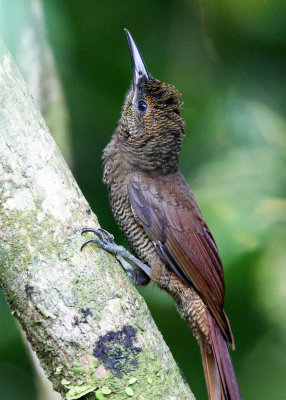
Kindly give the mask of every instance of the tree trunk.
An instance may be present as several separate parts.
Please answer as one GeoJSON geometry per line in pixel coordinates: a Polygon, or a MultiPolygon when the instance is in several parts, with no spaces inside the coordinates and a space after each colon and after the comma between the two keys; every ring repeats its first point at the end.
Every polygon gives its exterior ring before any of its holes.
{"type": "Polygon", "coordinates": [[[190,389],[184,382],[174,360],[153,321],[144,301],[130,282],[114,257],[95,246],[88,246],[80,253],[80,248],[85,239],[79,234],[82,227],[98,228],[97,218],[91,211],[58,149],[50,135],[43,119],[26,90],[25,84],[2,42],[0,48],[0,201],[0,282],[13,313],[19,320],[48,377],[53,383],[55,389],[66,399],[93,398],[95,391],[100,399],[105,392],[106,398],[125,399],[131,397],[142,399],[193,399],[190,389]]]}

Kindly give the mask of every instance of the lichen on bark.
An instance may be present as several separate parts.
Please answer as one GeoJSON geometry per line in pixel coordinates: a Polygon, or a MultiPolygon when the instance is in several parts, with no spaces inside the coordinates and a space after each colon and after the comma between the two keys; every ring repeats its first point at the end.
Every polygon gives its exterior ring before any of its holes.
{"type": "Polygon", "coordinates": [[[51,136],[41,115],[27,91],[24,82],[4,45],[0,43],[0,252],[0,282],[12,311],[20,322],[47,375],[64,398],[71,400],[78,398],[94,398],[96,392],[101,393],[107,398],[125,399],[134,394],[135,399],[193,399],[190,389],[184,382],[176,364],[153,321],[144,301],[130,282],[114,257],[95,246],[89,246],[80,253],[80,248],[85,239],[79,234],[83,227],[98,227],[97,219],[89,207],[51,136]]]}

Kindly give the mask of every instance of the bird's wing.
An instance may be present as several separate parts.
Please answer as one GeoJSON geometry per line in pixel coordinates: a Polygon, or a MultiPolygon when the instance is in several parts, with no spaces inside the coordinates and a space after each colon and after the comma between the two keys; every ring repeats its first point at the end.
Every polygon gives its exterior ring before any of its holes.
{"type": "Polygon", "coordinates": [[[205,222],[195,199],[181,173],[176,173],[154,178],[138,173],[132,175],[128,185],[128,192],[133,211],[137,219],[142,225],[149,238],[154,242],[161,257],[185,283],[193,285],[204,301],[227,339],[231,342],[231,335],[228,322],[223,310],[225,289],[222,265],[215,242],[205,222]]]}

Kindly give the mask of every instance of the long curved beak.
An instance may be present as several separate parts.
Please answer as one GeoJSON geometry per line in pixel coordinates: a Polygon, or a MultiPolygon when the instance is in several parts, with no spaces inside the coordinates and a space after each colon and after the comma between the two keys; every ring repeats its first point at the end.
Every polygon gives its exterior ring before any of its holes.
{"type": "Polygon", "coordinates": [[[140,79],[145,76],[148,80],[150,78],[143,59],[138,48],[137,47],[135,42],[130,33],[127,29],[124,29],[127,36],[127,38],[130,50],[132,63],[133,67],[133,81],[134,87],[136,86],[139,80],[140,79]]]}

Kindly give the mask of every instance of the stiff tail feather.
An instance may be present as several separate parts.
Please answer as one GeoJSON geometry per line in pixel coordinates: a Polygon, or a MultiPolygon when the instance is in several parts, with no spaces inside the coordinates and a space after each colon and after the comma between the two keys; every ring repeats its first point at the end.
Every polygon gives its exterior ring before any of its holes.
{"type": "Polygon", "coordinates": [[[241,396],[232,363],[228,348],[227,343],[213,317],[209,314],[208,318],[210,326],[211,351],[202,341],[200,344],[201,353],[207,387],[210,400],[241,400],[241,396]]]}
{"type": "Polygon", "coordinates": [[[221,387],[219,373],[213,353],[209,351],[206,345],[201,341],[200,343],[200,347],[202,360],[204,371],[205,378],[208,392],[209,400],[222,400],[221,393],[221,387]]]}

